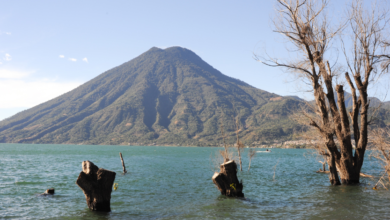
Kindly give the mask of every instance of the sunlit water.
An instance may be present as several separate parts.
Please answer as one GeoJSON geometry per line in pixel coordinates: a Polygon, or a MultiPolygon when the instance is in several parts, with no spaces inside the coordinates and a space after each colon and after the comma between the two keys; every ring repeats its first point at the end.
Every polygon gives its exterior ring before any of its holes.
{"type": "MultiPolygon", "coordinates": [[[[212,183],[213,167],[212,159],[219,148],[106,146],[44,145],[0,144],[0,218],[19,219],[364,219],[385,219],[389,217],[390,192],[385,190],[371,190],[375,180],[362,179],[360,186],[330,186],[327,175],[314,173],[322,166],[313,158],[304,156],[309,151],[296,149],[273,149],[271,153],[258,153],[253,159],[249,173],[247,152],[243,153],[243,171],[239,173],[239,179],[243,179],[245,199],[233,199],[222,196],[212,183]],[[108,214],[92,212],[87,207],[84,195],[75,182],[81,170],[81,163],[85,160],[91,160],[96,166],[117,172],[115,182],[119,184],[118,189],[112,193],[111,205],[112,211],[108,214]],[[56,191],[55,196],[38,196],[52,186],[56,191]],[[128,174],[123,175],[119,152],[123,154],[128,174]]],[[[362,172],[379,176],[377,164],[367,157],[362,172]]]]}

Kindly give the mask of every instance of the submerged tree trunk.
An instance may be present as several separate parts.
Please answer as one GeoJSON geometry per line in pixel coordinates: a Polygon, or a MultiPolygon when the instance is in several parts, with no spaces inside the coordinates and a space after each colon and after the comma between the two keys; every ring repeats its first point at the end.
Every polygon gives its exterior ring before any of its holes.
{"type": "Polygon", "coordinates": [[[115,179],[116,173],[111,171],[100,168],[100,169],[90,161],[82,161],[82,172],[80,172],[79,176],[76,183],[83,191],[85,196],[88,207],[93,211],[111,212],[110,203],[112,188],[115,179]]]}
{"type": "Polygon", "coordinates": [[[339,185],[341,184],[339,178],[338,171],[337,173],[336,163],[334,157],[335,156],[332,156],[328,157],[328,163],[330,175],[329,173],[329,179],[332,185],[339,185]]]}
{"type": "Polygon", "coordinates": [[[122,165],[123,167],[123,171],[125,175],[127,172],[126,167],[125,169],[125,165],[121,152],[119,153],[122,165]]]}
{"type": "Polygon", "coordinates": [[[237,177],[237,166],[234,160],[230,160],[230,161],[223,163],[220,167],[221,169],[219,173],[215,172],[212,178],[212,179],[214,183],[222,194],[231,197],[244,197],[244,194],[242,193],[243,185],[241,180],[241,184],[237,177]]]}

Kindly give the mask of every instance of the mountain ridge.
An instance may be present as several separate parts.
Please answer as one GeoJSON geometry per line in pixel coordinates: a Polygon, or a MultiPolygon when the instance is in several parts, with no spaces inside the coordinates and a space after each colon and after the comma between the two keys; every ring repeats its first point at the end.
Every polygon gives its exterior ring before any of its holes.
{"type": "Polygon", "coordinates": [[[226,129],[228,140],[234,141],[235,123],[232,117],[238,117],[240,122],[240,136],[244,142],[258,141],[263,139],[278,138],[291,139],[295,130],[304,128],[290,119],[291,113],[303,103],[299,99],[284,97],[258,89],[240,80],[225,75],[208,64],[192,51],[179,47],[174,47],[163,49],[154,47],[139,56],[109,70],[71,91],[51,100],[17,114],[0,122],[0,141],[10,143],[42,143],[103,144],[154,143],[167,145],[171,144],[204,146],[217,145],[221,142],[220,127],[221,119],[226,129]]]}

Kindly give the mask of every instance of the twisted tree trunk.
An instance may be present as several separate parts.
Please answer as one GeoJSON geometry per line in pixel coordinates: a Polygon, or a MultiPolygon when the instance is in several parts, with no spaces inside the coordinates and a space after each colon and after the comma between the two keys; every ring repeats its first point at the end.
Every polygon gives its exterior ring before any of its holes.
{"type": "Polygon", "coordinates": [[[111,171],[100,168],[100,169],[90,161],[82,161],[82,172],[80,172],[79,176],[76,183],[83,191],[85,196],[88,207],[93,211],[111,212],[110,203],[112,188],[115,179],[116,173],[111,171]]]}

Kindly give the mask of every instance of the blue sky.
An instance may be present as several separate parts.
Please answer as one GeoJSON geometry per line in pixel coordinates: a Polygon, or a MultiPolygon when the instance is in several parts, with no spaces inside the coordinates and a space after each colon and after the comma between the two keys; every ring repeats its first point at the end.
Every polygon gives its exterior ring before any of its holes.
{"type": "MultiPolygon", "coordinates": [[[[274,13],[274,1],[266,0],[248,1],[202,1],[183,1],[154,1],[2,1],[0,11],[0,120],[58,96],[77,87],[107,70],[132,59],[154,46],[162,48],[173,46],[180,46],[190,49],[215,68],[227,75],[241,80],[255,87],[281,95],[297,95],[303,98],[309,97],[299,91],[299,86],[281,70],[265,66],[253,59],[253,53],[262,53],[265,49],[272,54],[287,54],[283,38],[272,31],[271,19],[274,13]]],[[[332,13],[339,14],[344,10],[333,6],[332,13]]]]}

